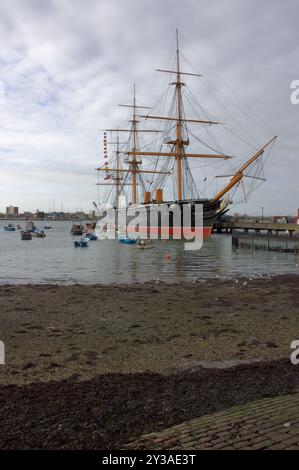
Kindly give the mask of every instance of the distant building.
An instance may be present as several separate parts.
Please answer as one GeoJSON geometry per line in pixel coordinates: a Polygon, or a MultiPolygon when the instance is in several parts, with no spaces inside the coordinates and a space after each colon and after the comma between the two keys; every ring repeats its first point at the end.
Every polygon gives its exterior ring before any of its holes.
{"type": "Polygon", "coordinates": [[[11,216],[17,216],[19,213],[19,208],[17,207],[12,206],[8,206],[7,208],[6,206],[6,215],[11,216]]]}

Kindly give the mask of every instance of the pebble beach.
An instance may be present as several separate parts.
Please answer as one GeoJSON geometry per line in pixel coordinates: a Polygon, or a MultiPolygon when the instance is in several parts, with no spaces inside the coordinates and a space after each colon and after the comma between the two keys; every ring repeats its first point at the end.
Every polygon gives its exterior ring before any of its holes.
{"type": "Polygon", "coordinates": [[[6,365],[1,367],[1,384],[24,384],[33,382],[65,379],[75,374],[82,380],[104,373],[135,373],[149,371],[166,374],[174,370],[219,364],[269,360],[290,357],[290,343],[299,336],[299,304],[298,295],[299,277],[290,275],[263,279],[199,280],[193,283],[167,284],[154,282],[131,285],[74,285],[70,286],[54,285],[8,285],[0,287],[1,305],[1,339],[6,345],[6,365]]]}

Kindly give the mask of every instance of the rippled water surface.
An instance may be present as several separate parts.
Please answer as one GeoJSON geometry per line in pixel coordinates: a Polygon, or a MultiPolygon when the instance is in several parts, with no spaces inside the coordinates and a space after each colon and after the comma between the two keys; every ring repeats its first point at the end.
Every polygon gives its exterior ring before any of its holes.
{"type": "Polygon", "coordinates": [[[88,248],[74,248],[73,240],[77,238],[70,235],[71,222],[51,222],[52,229],[48,231],[46,239],[32,239],[32,241],[21,241],[19,232],[4,232],[3,228],[8,222],[1,221],[0,226],[0,283],[19,283],[90,283],[141,282],[156,279],[172,282],[183,280],[191,280],[195,277],[212,278],[216,276],[221,278],[247,275],[251,276],[287,273],[299,273],[299,255],[258,251],[232,248],[231,237],[226,235],[215,235],[209,240],[205,242],[203,248],[197,251],[184,251],[184,243],[179,241],[156,242],[154,248],[149,250],[139,250],[133,245],[124,245],[115,240],[107,240],[90,242],[88,248]]]}

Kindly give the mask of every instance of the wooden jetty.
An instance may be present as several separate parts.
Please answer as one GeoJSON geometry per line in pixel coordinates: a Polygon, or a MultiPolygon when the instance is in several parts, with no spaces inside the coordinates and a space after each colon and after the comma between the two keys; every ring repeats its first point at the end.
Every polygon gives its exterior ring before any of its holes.
{"type": "Polygon", "coordinates": [[[299,234],[299,224],[291,223],[285,223],[253,221],[246,221],[242,220],[238,221],[234,221],[230,220],[224,221],[219,220],[214,224],[213,231],[215,233],[231,233],[235,230],[242,231],[246,233],[254,232],[255,234],[266,233],[270,235],[273,234],[285,233],[291,236],[297,232],[299,234]]]}

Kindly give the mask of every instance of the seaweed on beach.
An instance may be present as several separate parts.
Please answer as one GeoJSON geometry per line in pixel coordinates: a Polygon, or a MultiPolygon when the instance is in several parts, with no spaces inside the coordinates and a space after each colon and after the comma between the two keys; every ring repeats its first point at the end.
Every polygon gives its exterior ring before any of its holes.
{"type": "Polygon", "coordinates": [[[155,373],[125,374],[108,374],[100,375],[91,380],[81,381],[74,377],[62,381],[34,383],[22,386],[12,385],[0,387],[0,416],[1,428],[0,449],[116,449],[142,434],[161,430],[184,421],[236,405],[243,404],[255,399],[291,393],[299,383],[299,375],[297,369],[287,359],[269,362],[242,365],[225,369],[209,369],[199,368],[194,371],[181,371],[166,376],[155,373]]]}

